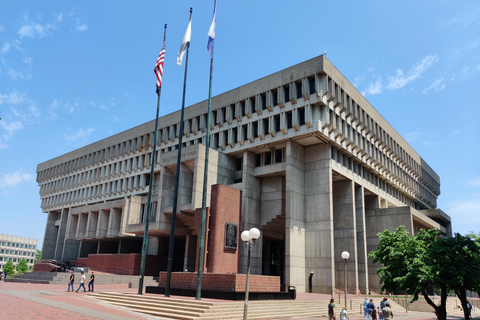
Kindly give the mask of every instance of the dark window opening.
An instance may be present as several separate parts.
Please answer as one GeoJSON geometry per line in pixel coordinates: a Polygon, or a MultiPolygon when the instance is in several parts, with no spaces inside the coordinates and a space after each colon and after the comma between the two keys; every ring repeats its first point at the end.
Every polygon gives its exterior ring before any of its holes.
{"type": "Polygon", "coordinates": [[[270,165],[272,162],[272,153],[270,152],[266,152],[265,155],[265,165],[270,165]]]}
{"type": "Polygon", "coordinates": [[[309,92],[309,94],[314,94],[316,92],[315,87],[315,77],[310,77],[312,78],[308,78],[309,92]]]}
{"type": "Polygon", "coordinates": [[[288,129],[292,128],[293,124],[292,126],[293,120],[292,113],[291,111],[286,113],[287,121],[287,127],[288,129]]]}
{"type": "Polygon", "coordinates": [[[261,154],[256,154],[255,157],[255,167],[257,167],[261,166],[261,154]]]}
{"type": "Polygon", "coordinates": [[[287,85],[283,87],[284,95],[285,99],[285,103],[286,102],[290,101],[290,98],[289,85],[287,85]]]}
{"type": "Polygon", "coordinates": [[[301,125],[305,125],[305,108],[301,108],[300,110],[299,108],[299,124],[301,125]]]}
{"type": "Polygon", "coordinates": [[[302,97],[302,82],[297,82],[295,83],[296,89],[296,98],[298,99],[302,97]]]}
{"type": "Polygon", "coordinates": [[[236,171],[242,170],[243,164],[243,158],[236,158],[236,171]]]}
{"type": "Polygon", "coordinates": [[[280,115],[276,115],[274,116],[275,126],[275,131],[278,132],[281,130],[280,125],[280,115]]]}

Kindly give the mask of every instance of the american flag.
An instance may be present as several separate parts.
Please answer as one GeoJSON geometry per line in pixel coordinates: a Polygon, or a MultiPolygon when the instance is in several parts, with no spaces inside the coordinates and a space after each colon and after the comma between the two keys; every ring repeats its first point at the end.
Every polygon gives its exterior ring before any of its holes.
{"type": "Polygon", "coordinates": [[[164,42],[161,50],[156,63],[154,70],[157,80],[156,86],[158,90],[162,83],[163,68],[165,53],[165,42],[164,42]]]}

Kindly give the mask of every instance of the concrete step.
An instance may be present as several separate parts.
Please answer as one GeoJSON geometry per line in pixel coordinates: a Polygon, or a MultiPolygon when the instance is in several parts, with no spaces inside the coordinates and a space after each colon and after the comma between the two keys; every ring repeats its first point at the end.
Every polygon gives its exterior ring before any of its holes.
{"type": "MultiPolygon", "coordinates": [[[[244,301],[224,302],[214,302],[199,300],[178,299],[165,297],[141,296],[137,296],[128,294],[112,293],[98,293],[89,295],[109,303],[125,307],[137,312],[151,315],[164,317],[168,319],[198,320],[237,319],[243,319],[244,301]]],[[[264,301],[249,301],[248,310],[248,319],[254,319],[303,317],[315,317],[326,316],[327,312],[328,301],[306,301],[284,300],[269,300],[268,302],[264,301]]]]}

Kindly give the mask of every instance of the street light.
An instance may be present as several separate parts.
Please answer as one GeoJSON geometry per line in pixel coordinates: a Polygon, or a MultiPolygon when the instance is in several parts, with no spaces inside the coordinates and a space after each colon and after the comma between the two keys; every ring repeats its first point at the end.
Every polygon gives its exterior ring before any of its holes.
{"type": "Polygon", "coordinates": [[[259,229],[255,228],[251,228],[250,231],[246,230],[241,233],[241,237],[242,241],[244,241],[248,248],[247,268],[246,285],[245,298],[244,311],[243,320],[246,320],[247,318],[248,299],[249,295],[249,285],[250,265],[251,247],[254,243],[254,241],[260,237],[260,233],[259,229]]]}
{"type": "Polygon", "coordinates": [[[344,259],[345,263],[344,279],[345,285],[345,308],[347,308],[347,260],[349,259],[350,255],[347,251],[343,251],[341,254],[341,257],[344,259]]]}

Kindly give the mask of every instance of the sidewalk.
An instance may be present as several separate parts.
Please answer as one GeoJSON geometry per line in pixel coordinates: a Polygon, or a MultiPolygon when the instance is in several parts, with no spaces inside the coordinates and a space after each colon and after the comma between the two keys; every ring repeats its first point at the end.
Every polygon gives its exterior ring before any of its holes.
{"type": "MultiPolygon", "coordinates": [[[[133,319],[140,320],[160,318],[133,312],[121,307],[111,305],[89,296],[83,292],[66,292],[68,285],[46,284],[39,284],[4,282],[0,282],[0,291],[1,315],[2,319],[27,319],[42,320],[61,319],[90,320],[97,319],[120,320],[133,319]]],[[[413,319],[418,320],[437,320],[433,313],[417,312],[398,312],[394,311],[394,320],[401,320],[413,319]]],[[[127,284],[100,284],[95,286],[95,291],[103,291],[125,293],[137,293],[139,289],[129,288],[127,284]]],[[[330,300],[330,295],[302,293],[297,293],[297,300],[330,300]]],[[[458,320],[463,319],[463,315],[459,313],[447,316],[449,320],[458,320]]],[[[363,315],[352,313],[349,320],[363,320],[363,315]]],[[[311,318],[294,318],[298,320],[328,319],[320,316],[311,318]]],[[[187,299],[195,299],[190,297],[176,297],[187,299]]],[[[78,283],[75,283],[75,291],[78,287],[78,283]]],[[[473,314],[477,318],[480,314],[473,314]]],[[[226,302],[222,300],[217,302],[226,302]]]]}

